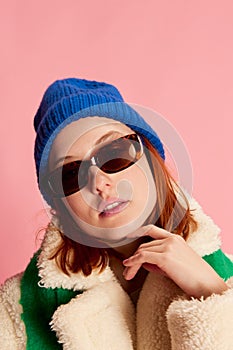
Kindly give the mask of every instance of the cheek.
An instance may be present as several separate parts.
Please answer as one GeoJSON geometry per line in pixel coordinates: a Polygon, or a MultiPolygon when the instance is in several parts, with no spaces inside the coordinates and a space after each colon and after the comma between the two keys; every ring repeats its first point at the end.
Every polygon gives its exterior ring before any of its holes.
{"type": "Polygon", "coordinates": [[[89,215],[89,208],[86,202],[87,201],[84,201],[82,196],[81,194],[77,192],[70,196],[63,198],[63,201],[68,210],[71,211],[71,210],[76,214],[81,217],[85,217],[89,215]]]}
{"type": "Polygon", "coordinates": [[[136,168],[129,169],[127,175],[128,176],[123,179],[127,182],[130,183],[132,194],[132,198],[133,200],[141,202],[148,197],[149,189],[148,180],[145,172],[140,168],[136,166],[134,167],[136,168]]]}

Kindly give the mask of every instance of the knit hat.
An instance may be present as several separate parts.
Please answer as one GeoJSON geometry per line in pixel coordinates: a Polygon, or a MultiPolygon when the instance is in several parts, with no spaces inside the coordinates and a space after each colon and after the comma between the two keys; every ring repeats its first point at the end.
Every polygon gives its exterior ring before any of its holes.
{"type": "Polygon", "coordinates": [[[74,78],[67,78],[69,79],[58,80],[51,84],[46,90],[34,119],[34,127],[37,134],[36,136],[34,152],[38,184],[41,192],[46,201],[51,205],[53,201],[44,190],[40,184],[42,179],[47,173],[49,154],[54,140],[60,131],[66,126],[72,122],[86,117],[95,116],[106,117],[120,122],[126,125],[136,132],[140,133],[147,138],[158,152],[163,160],[165,158],[164,149],[160,139],[156,133],[134,109],[125,103],[119,91],[114,86],[107,83],[74,78]]]}

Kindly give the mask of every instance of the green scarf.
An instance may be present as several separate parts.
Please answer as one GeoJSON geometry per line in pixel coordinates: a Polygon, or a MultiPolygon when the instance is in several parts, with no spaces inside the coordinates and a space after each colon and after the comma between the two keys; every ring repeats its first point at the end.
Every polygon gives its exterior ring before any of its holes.
{"type": "MultiPolygon", "coordinates": [[[[60,288],[47,288],[39,287],[38,283],[40,279],[38,275],[37,259],[40,252],[39,250],[33,257],[24,273],[21,282],[21,297],[20,302],[23,308],[23,312],[21,317],[25,324],[27,337],[27,341],[26,350],[48,350],[63,349],[62,345],[58,343],[58,340],[55,333],[51,329],[49,325],[53,314],[60,305],[68,303],[71,299],[77,295],[82,293],[82,291],[76,291],[60,288]]],[[[212,266],[217,273],[225,280],[233,276],[233,263],[220,249],[209,255],[204,256],[203,259],[212,266]]]]}

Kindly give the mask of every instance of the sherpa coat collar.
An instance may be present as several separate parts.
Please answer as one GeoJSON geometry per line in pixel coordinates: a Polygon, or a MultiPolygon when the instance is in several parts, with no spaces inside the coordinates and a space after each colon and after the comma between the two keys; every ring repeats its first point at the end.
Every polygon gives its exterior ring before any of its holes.
{"type": "MultiPolygon", "coordinates": [[[[94,272],[88,277],[84,277],[80,274],[73,274],[70,278],[60,271],[53,260],[48,260],[50,253],[58,243],[59,235],[56,229],[57,224],[54,218],[47,230],[42,246],[42,250],[38,260],[38,264],[41,288],[50,288],[61,287],[76,290],[84,290],[82,294],[78,295],[68,303],[60,306],[54,313],[51,322],[51,326],[65,350],[134,350],[214,350],[218,349],[227,350],[232,349],[233,297],[233,282],[228,281],[230,289],[221,295],[213,295],[203,300],[194,299],[188,300],[180,288],[167,278],[156,273],[149,273],[142,288],[136,308],[127,294],[120,285],[109,267],[101,274],[94,272]]],[[[200,256],[208,255],[220,249],[219,229],[213,222],[211,218],[204,214],[201,208],[195,200],[191,198],[190,203],[191,209],[195,209],[194,215],[199,224],[198,230],[191,235],[187,242],[200,256]]],[[[5,304],[9,306],[9,289],[5,304]]],[[[10,289],[13,290],[13,282],[10,289]]],[[[9,348],[2,346],[4,350],[9,348]]],[[[20,349],[26,348],[20,345],[20,349]]]]}

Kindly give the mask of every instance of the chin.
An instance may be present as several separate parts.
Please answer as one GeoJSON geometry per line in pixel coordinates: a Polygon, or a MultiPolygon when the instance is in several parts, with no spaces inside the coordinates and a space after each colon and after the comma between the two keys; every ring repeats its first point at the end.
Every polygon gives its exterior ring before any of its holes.
{"type": "Polygon", "coordinates": [[[110,239],[102,238],[104,239],[98,238],[98,242],[99,241],[109,245],[110,246],[114,247],[119,246],[123,246],[129,243],[130,243],[135,240],[135,238],[131,238],[123,237],[124,238],[114,239],[108,238],[110,239]]]}

